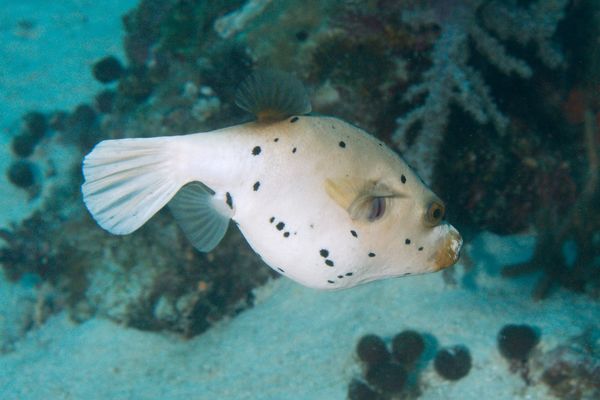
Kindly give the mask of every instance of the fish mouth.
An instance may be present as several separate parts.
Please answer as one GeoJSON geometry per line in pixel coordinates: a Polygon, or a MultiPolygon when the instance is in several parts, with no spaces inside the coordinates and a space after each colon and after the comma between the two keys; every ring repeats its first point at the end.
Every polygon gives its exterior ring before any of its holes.
{"type": "Polygon", "coordinates": [[[446,235],[440,248],[434,256],[434,269],[436,272],[451,266],[455,264],[458,261],[463,242],[463,240],[459,232],[449,224],[449,231],[446,235]]]}

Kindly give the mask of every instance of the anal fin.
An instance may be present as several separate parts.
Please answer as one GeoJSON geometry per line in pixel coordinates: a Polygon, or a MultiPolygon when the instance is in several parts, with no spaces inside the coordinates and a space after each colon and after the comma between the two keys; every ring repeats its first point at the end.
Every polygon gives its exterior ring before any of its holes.
{"type": "Polygon", "coordinates": [[[188,239],[198,251],[207,252],[215,248],[224,236],[227,230],[232,213],[214,196],[214,192],[200,182],[193,182],[186,185],[181,189],[177,193],[169,203],[170,208],[172,213],[188,239]]]}

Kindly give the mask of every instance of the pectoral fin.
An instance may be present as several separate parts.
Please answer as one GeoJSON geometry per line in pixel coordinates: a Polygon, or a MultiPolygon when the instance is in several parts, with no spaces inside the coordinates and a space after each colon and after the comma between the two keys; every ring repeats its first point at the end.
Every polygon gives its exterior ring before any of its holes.
{"type": "Polygon", "coordinates": [[[327,179],[325,183],[325,189],[330,198],[346,211],[347,211],[351,219],[356,220],[368,220],[372,212],[372,208],[373,200],[377,198],[400,197],[404,197],[404,195],[394,191],[385,184],[377,181],[359,181],[345,178],[339,179],[327,179]]]}
{"type": "Polygon", "coordinates": [[[342,178],[343,179],[326,179],[325,186],[326,191],[330,198],[345,210],[349,210],[350,207],[361,194],[365,190],[364,185],[354,180],[342,178]]]}
{"type": "Polygon", "coordinates": [[[215,198],[214,193],[204,185],[198,182],[192,182],[183,187],[174,197],[169,204],[172,213],[187,237],[197,250],[207,252],[216,247],[226,233],[231,215],[230,210],[224,207],[224,203],[215,198]]]}

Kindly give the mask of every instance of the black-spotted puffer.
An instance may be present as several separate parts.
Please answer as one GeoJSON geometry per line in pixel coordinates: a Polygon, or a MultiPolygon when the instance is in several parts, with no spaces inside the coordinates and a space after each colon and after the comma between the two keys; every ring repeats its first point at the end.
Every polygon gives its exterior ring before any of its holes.
{"type": "Polygon", "coordinates": [[[211,251],[224,235],[232,218],[251,246],[271,268],[306,286],[322,289],[340,289],[379,279],[437,271],[456,263],[463,240],[457,230],[444,221],[444,205],[398,155],[365,131],[334,117],[308,115],[310,104],[300,83],[288,75],[271,71],[255,73],[239,88],[237,104],[257,115],[256,121],[213,131],[179,136],[101,141],[85,159],[83,165],[85,181],[82,187],[85,204],[99,225],[113,234],[127,234],[136,230],[168,203],[175,217],[190,240],[199,251],[211,251]]]}

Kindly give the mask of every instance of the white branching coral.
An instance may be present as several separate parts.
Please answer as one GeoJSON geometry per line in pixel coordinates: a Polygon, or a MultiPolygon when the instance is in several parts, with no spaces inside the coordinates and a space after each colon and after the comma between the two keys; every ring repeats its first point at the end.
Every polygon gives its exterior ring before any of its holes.
{"type": "Polygon", "coordinates": [[[404,96],[404,101],[412,103],[418,99],[424,98],[422,103],[397,120],[398,126],[393,139],[406,158],[417,170],[426,182],[431,182],[433,170],[450,112],[450,106],[455,103],[481,124],[491,124],[501,135],[508,126],[508,119],[497,106],[492,94],[478,71],[468,64],[470,53],[470,40],[478,52],[505,74],[518,76],[525,79],[531,77],[534,72],[527,62],[509,54],[503,42],[510,40],[522,45],[534,45],[540,60],[550,68],[557,68],[565,62],[562,53],[552,44],[552,38],[568,0],[539,0],[525,7],[519,6],[516,0],[474,0],[452,1],[444,0],[419,10],[412,10],[403,15],[406,22],[412,24],[437,23],[442,31],[431,52],[432,67],[423,74],[421,82],[411,87],[404,96]],[[417,128],[415,139],[409,142],[407,138],[408,132],[417,128]]]}
{"type": "Polygon", "coordinates": [[[240,31],[243,30],[248,23],[262,12],[269,4],[273,0],[249,0],[244,6],[216,20],[214,26],[215,31],[223,38],[228,38],[240,31]]]}

